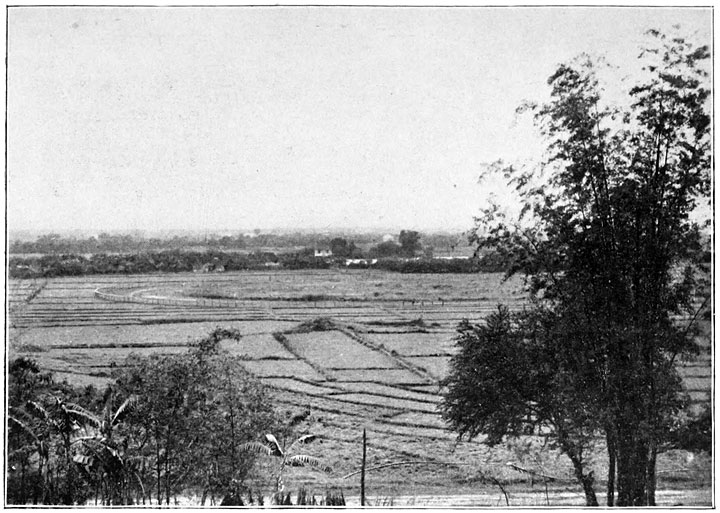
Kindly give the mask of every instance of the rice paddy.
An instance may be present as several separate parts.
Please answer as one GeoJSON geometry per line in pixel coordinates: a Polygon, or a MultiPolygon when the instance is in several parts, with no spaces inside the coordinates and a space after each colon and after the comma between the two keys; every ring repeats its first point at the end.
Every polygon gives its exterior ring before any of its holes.
{"type": "MultiPolygon", "coordinates": [[[[457,323],[464,318],[478,323],[502,302],[512,309],[522,308],[524,297],[520,280],[503,281],[501,275],[404,275],[372,270],[327,270],[133,276],[94,276],[37,280],[14,280],[9,283],[9,357],[28,356],[73,384],[103,386],[129,354],[174,353],[187,350],[190,344],[218,326],[240,330],[241,341],[223,341],[223,347],[241,359],[244,367],[274,389],[277,409],[290,411],[310,407],[313,431],[323,439],[319,454],[336,469],[332,476],[295,470],[288,480],[311,487],[341,485],[348,495],[357,490],[358,480],[341,477],[359,469],[361,429],[368,429],[369,459],[376,465],[400,460],[416,461],[418,465],[380,470],[367,478],[370,493],[408,497],[424,493],[468,495],[481,484],[471,479],[481,471],[503,479],[519,494],[528,487],[523,478],[507,470],[506,462],[521,460],[507,448],[489,448],[476,441],[459,443],[443,422],[438,411],[441,381],[456,350],[454,340],[457,323]],[[297,327],[316,318],[329,318],[333,328],[326,331],[305,331],[297,327]],[[198,292],[227,299],[198,298],[198,292]],[[435,462],[424,467],[419,462],[435,462]]],[[[691,400],[698,406],[709,403],[712,383],[710,337],[708,332],[697,339],[703,347],[699,358],[682,363],[681,371],[691,400]]],[[[543,461],[569,481],[563,487],[581,498],[581,491],[573,482],[571,465],[549,449],[542,454],[543,461]]],[[[682,454],[663,454],[658,467],[661,473],[675,467],[682,454]]],[[[684,464],[689,476],[702,475],[702,463],[684,464]]],[[[599,476],[605,463],[600,456],[595,463],[599,476]]],[[[492,485],[481,485],[492,492],[492,485]]]]}

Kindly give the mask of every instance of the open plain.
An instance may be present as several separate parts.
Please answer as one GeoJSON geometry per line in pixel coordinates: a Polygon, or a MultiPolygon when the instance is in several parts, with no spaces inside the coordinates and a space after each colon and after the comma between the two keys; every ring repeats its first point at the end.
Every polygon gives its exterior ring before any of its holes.
{"type": "MultiPolygon", "coordinates": [[[[319,493],[327,487],[340,487],[352,505],[358,496],[362,430],[368,430],[368,489],[371,505],[453,505],[474,506],[583,505],[583,496],[572,476],[572,467],[561,454],[542,446],[542,440],[529,437],[509,445],[489,448],[477,440],[460,442],[445,427],[439,413],[440,385],[455,351],[454,332],[462,318],[478,323],[501,302],[513,309],[522,309],[525,299],[521,279],[503,281],[501,274],[401,274],[370,270],[321,270],[112,276],[108,275],[11,281],[8,288],[8,358],[30,356],[57,377],[78,385],[104,386],[129,354],[177,353],[218,326],[238,328],[244,337],[239,341],[224,341],[225,349],[242,357],[246,368],[274,390],[275,406],[282,412],[311,411],[309,430],[322,438],[307,449],[334,467],[331,475],[294,468],[284,479],[292,491],[302,485],[319,493]],[[534,474],[519,472],[507,463],[531,470],[534,474]]],[[[658,459],[659,505],[711,505],[711,458],[679,451],[668,451],[658,459]]],[[[704,348],[696,359],[680,363],[688,394],[697,409],[709,402],[712,383],[710,335],[708,327],[698,340],[704,348]]],[[[252,478],[254,488],[270,491],[269,467],[262,463],[252,478]]],[[[600,484],[606,464],[600,439],[593,462],[600,484]]]]}

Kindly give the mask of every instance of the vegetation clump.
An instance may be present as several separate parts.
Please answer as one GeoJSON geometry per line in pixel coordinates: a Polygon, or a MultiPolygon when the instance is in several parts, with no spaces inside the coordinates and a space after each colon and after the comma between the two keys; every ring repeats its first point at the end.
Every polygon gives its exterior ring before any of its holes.
{"type": "Polygon", "coordinates": [[[8,461],[14,470],[8,476],[7,499],[10,504],[94,504],[112,505],[173,503],[178,495],[191,491],[199,491],[203,501],[233,495],[243,483],[254,463],[254,458],[242,449],[242,445],[276,425],[275,413],[267,390],[240,365],[240,361],[220,349],[220,341],[240,338],[239,331],[219,328],[195,343],[186,354],[141,356],[131,355],[123,368],[116,369],[113,382],[102,394],[91,387],[79,390],[54,380],[51,374],[42,372],[35,362],[24,358],[13,361],[9,369],[8,461]]]}
{"type": "Polygon", "coordinates": [[[335,322],[331,318],[325,317],[318,317],[300,324],[291,331],[294,333],[305,333],[337,330],[338,328],[335,322]]]}
{"type": "Polygon", "coordinates": [[[614,108],[603,103],[597,63],[583,56],[558,68],[548,81],[552,89],[548,104],[528,105],[548,142],[549,159],[537,170],[497,164],[520,192],[524,208],[520,220],[511,221],[494,205],[478,221],[474,242],[497,250],[510,264],[509,274],[525,273],[533,304],[525,311],[513,315],[502,307],[482,325],[460,324],[458,338],[460,352],[453,360],[443,405],[445,420],[462,436],[488,435],[489,444],[528,432],[545,433],[570,458],[589,505],[597,505],[595,476],[588,468],[591,446],[597,435],[604,435],[608,453],[607,506],[655,506],[657,455],[671,445],[672,432],[685,404],[676,361],[697,351],[692,335],[698,315],[709,300],[709,295],[698,308],[694,296],[704,294],[697,273],[703,256],[700,227],[689,215],[710,194],[711,152],[708,75],[703,66],[710,56],[708,46],[695,46],[681,37],[650,31],[651,44],[642,53],[643,81],[629,91],[629,106],[614,108]],[[677,323],[679,313],[690,321],[677,323]]]}

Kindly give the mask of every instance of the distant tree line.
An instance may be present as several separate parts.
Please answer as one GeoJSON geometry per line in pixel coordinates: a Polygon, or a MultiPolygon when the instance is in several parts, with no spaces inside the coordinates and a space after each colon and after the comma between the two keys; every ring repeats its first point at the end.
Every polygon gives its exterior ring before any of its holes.
{"type": "MultiPolygon", "coordinates": [[[[378,234],[352,234],[353,241],[349,242],[346,235],[340,234],[333,235],[309,233],[265,233],[255,230],[254,232],[234,235],[225,235],[195,236],[187,235],[162,238],[147,238],[139,235],[101,233],[97,236],[83,238],[62,236],[58,234],[47,234],[40,236],[34,241],[11,240],[9,246],[9,254],[66,254],[127,253],[157,252],[179,250],[244,250],[248,252],[269,248],[280,249],[293,249],[305,247],[330,248],[334,255],[350,258],[362,258],[362,253],[357,245],[367,247],[377,244],[378,234]]],[[[467,244],[467,238],[461,234],[448,234],[440,233],[424,235],[426,245],[450,253],[467,244]]],[[[394,249],[390,249],[390,254],[382,256],[398,256],[394,249]]],[[[386,244],[385,248],[395,248],[396,243],[386,244]]],[[[411,237],[418,232],[406,231],[411,237]]]]}
{"type": "MultiPolygon", "coordinates": [[[[133,274],[189,272],[195,271],[208,272],[256,270],[279,268],[290,270],[309,269],[325,269],[335,266],[354,268],[374,268],[403,273],[464,273],[505,271],[504,260],[498,253],[488,252],[478,258],[456,259],[432,259],[432,247],[421,245],[419,232],[402,230],[398,236],[399,243],[389,240],[370,247],[366,253],[353,242],[340,237],[331,238],[326,247],[331,251],[331,256],[316,256],[317,245],[294,251],[276,252],[256,250],[250,252],[213,249],[202,250],[176,249],[153,251],[144,249],[125,253],[108,252],[92,253],[70,252],[66,253],[50,251],[38,255],[10,256],[9,261],[9,273],[11,278],[28,278],[89,275],[98,274],[133,274]]],[[[47,250],[49,242],[46,240],[39,246],[47,250]]],[[[56,247],[64,247],[61,238],[56,247]]],[[[23,247],[31,253],[31,247],[23,247]]]]}
{"type": "Polygon", "coordinates": [[[220,251],[192,252],[173,251],[133,254],[98,254],[87,256],[72,254],[49,255],[26,257],[10,257],[8,266],[10,278],[26,279],[103,274],[132,274],[235,271],[254,271],[275,268],[288,270],[341,268],[356,269],[371,268],[403,273],[457,273],[502,272],[507,268],[498,254],[489,254],[479,258],[444,260],[424,258],[410,259],[396,257],[380,258],[374,264],[368,259],[346,265],[344,258],[316,258],[310,250],[277,255],[269,252],[259,252],[248,254],[229,253],[220,251]]]}

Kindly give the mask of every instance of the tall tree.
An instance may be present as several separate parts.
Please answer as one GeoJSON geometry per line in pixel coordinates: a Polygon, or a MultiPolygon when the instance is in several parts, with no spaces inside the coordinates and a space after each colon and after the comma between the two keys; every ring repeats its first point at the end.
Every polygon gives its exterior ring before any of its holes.
{"type": "Polygon", "coordinates": [[[421,236],[419,232],[410,230],[401,230],[399,237],[399,241],[401,249],[401,254],[406,257],[414,257],[416,253],[420,251],[422,247],[420,241],[421,236]]]}
{"type": "Polygon", "coordinates": [[[576,393],[567,398],[593,413],[608,442],[608,504],[627,506],[655,505],[655,462],[660,445],[669,437],[671,423],[682,405],[680,380],[675,367],[678,356],[694,351],[690,324],[680,324],[673,319],[686,311],[693,320],[694,253],[699,247],[699,228],[689,216],[710,189],[710,145],[707,73],[702,65],[709,57],[708,46],[695,46],[683,38],[650,31],[651,45],[641,52],[642,81],[629,91],[629,105],[610,108],[603,100],[597,64],[585,55],[558,68],[548,81],[552,89],[550,101],[540,106],[528,105],[548,142],[548,160],[530,171],[501,165],[522,196],[524,220],[512,223],[491,208],[480,221],[474,241],[497,248],[512,263],[511,272],[525,272],[529,277],[529,290],[542,309],[550,311],[562,336],[556,340],[562,351],[573,350],[583,365],[564,373],[576,393]]]}

